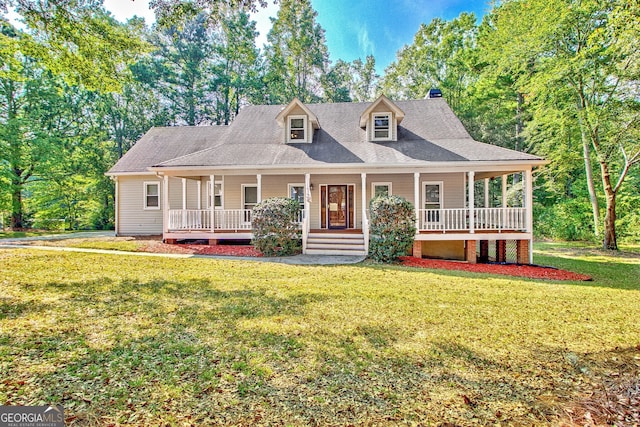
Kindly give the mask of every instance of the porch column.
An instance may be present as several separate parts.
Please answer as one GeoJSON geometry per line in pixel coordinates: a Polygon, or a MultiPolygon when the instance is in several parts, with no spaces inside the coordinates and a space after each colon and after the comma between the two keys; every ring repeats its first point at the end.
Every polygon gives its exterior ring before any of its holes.
{"type": "MultiPolygon", "coordinates": [[[[474,191],[475,175],[475,171],[468,171],[468,192],[469,226],[469,233],[475,233],[475,196],[474,191]]],[[[475,245],[474,248],[475,251],[475,245]]]]}
{"type": "Polygon", "coordinates": [[[215,233],[215,219],[214,215],[215,205],[215,175],[211,175],[209,176],[210,180],[210,187],[208,191],[212,192],[211,193],[210,195],[211,205],[209,206],[210,212],[210,227],[211,233],[215,233]]]}
{"type": "Polygon", "coordinates": [[[169,178],[166,174],[163,178],[163,189],[161,195],[163,210],[163,233],[167,233],[169,229],[169,178]]]}
{"type": "MultiPolygon", "coordinates": [[[[533,196],[532,173],[532,169],[525,170],[525,183],[526,195],[525,199],[526,203],[525,205],[526,209],[525,211],[526,219],[526,228],[528,232],[532,235],[533,231],[533,196]]],[[[527,249],[528,249],[529,260],[529,264],[533,264],[533,248],[530,239],[527,249]]]]}
{"type": "Polygon", "coordinates": [[[420,230],[420,199],[419,201],[420,195],[419,181],[420,179],[420,173],[416,172],[414,175],[414,201],[416,220],[416,229],[418,234],[420,230]]]}
{"type": "Polygon", "coordinates": [[[307,248],[307,240],[310,229],[310,202],[311,204],[310,173],[305,174],[304,205],[304,213],[302,227],[302,246],[303,254],[306,254],[307,248]]]}
{"type": "Polygon", "coordinates": [[[507,207],[507,187],[508,183],[507,180],[508,176],[505,174],[506,175],[502,175],[502,184],[501,188],[502,192],[502,207],[505,208],[507,207]]]}
{"type": "Polygon", "coordinates": [[[182,178],[182,210],[186,210],[186,203],[187,195],[186,193],[187,189],[187,182],[186,178],[182,178]]]}
{"type": "Polygon", "coordinates": [[[196,180],[197,186],[197,209],[200,210],[202,209],[201,186],[201,181],[200,178],[197,182],[196,180]]]}
{"type": "Polygon", "coordinates": [[[367,215],[367,210],[366,187],[366,173],[361,173],[361,190],[362,196],[361,194],[362,208],[362,225],[364,238],[365,250],[368,254],[369,236],[369,225],[367,215]]]}
{"type": "Polygon", "coordinates": [[[262,183],[261,174],[257,174],[257,201],[259,204],[262,200],[262,183]]]}
{"type": "Polygon", "coordinates": [[[508,183],[507,179],[508,177],[505,173],[502,177],[502,183],[501,187],[502,197],[501,208],[502,206],[502,219],[500,223],[500,232],[504,228],[510,228],[509,222],[507,216],[507,203],[508,205],[507,196],[507,187],[508,183]]]}
{"type": "Polygon", "coordinates": [[[486,208],[490,208],[489,203],[489,178],[485,178],[484,181],[484,207],[486,208]]]}

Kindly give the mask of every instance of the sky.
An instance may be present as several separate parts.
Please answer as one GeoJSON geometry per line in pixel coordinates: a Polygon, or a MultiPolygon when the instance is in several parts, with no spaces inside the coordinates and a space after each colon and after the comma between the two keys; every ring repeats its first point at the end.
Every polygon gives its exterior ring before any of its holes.
{"type": "MultiPolygon", "coordinates": [[[[472,12],[480,19],[489,9],[488,0],[311,0],[312,5],[318,14],[316,20],[324,28],[326,41],[332,63],[339,59],[350,61],[358,58],[365,59],[367,55],[374,55],[377,71],[381,74],[388,65],[395,60],[397,51],[405,45],[410,44],[421,23],[429,23],[432,19],[437,17],[447,20],[457,17],[461,12],[472,12]]],[[[105,0],[104,5],[117,19],[123,21],[135,15],[144,16],[148,24],[154,21],[153,12],[148,9],[148,0],[105,0]]],[[[257,23],[257,29],[260,33],[256,45],[260,48],[266,43],[266,36],[271,26],[269,16],[276,17],[278,6],[269,1],[269,7],[251,16],[257,23]]]]}

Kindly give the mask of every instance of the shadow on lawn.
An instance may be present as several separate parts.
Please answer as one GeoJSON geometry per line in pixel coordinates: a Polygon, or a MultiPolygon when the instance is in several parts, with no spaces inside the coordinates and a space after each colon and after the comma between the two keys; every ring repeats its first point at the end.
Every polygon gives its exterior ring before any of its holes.
{"type": "MultiPolygon", "coordinates": [[[[562,363],[535,371],[543,379],[531,383],[519,379],[532,373],[528,367],[495,361],[453,340],[435,341],[425,351],[402,349],[399,341],[407,341],[406,331],[392,324],[360,321],[355,314],[353,326],[314,322],[309,316],[309,305],[331,297],[309,293],[280,296],[263,289],[225,289],[210,279],[137,281],[101,279],[92,282],[52,283],[44,286],[60,300],[43,311],[57,310],[59,318],[45,347],[39,334],[12,337],[0,334],[0,349],[5,363],[0,364],[0,378],[12,378],[12,384],[0,383],[0,394],[11,404],[61,403],[65,407],[68,425],[144,424],[293,424],[297,425],[356,424],[390,424],[409,421],[433,423],[448,420],[453,424],[523,423],[544,422],[555,417],[553,409],[537,398],[546,393],[554,393],[563,386],[554,380],[565,375],[562,363]],[[309,328],[304,332],[278,325],[298,322],[309,328]],[[9,358],[3,347],[11,343],[9,358]]],[[[30,316],[34,313],[24,310],[19,315],[30,316]]],[[[550,356],[540,353],[541,362],[550,356]]]]}

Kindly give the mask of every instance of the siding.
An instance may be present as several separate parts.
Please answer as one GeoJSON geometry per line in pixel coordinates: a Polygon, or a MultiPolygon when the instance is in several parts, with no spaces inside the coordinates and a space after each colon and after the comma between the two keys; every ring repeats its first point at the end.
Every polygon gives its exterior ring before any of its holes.
{"type": "MultiPolygon", "coordinates": [[[[118,235],[162,234],[162,210],[143,210],[144,196],[144,182],[158,182],[160,186],[160,199],[161,207],[165,196],[162,187],[162,181],[154,176],[140,176],[135,177],[123,176],[118,178],[119,192],[119,214],[118,235]]],[[[320,228],[320,185],[349,184],[355,186],[354,207],[357,229],[362,227],[361,175],[357,174],[343,175],[327,175],[311,174],[311,181],[314,188],[311,193],[311,210],[310,214],[311,228],[320,228]]],[[[443,182],[443,208],[461,208],[465,206],[466,189],[464,173],[443,173],[435,174],[423,173],[420,177],[420,209],[422,202],[424,182],[443,182]]],[[[392,194],[400,196],[414,203],[414,173],[405,174],[367,174],[366,189],[367,204],[371,197],[372,183],[392,182],[392,194]]],[[[216,175],[216,181],[223,181],[223,209],[242,209],[242,184],[257,184],[256,175],[229,176],[216,175]]],[[[304,184],[304,175],[262,175],[262,199],[288,196],[288,184],[304,184]]],[[[187,179],[187,209],[207,208],[208,177],[201,177],[201,207],[198,206],[198,179],[187,179]]],[[[170,178],[170,209],[182,209],[182,180],[178,178],[170,178]]]]}
{"type": "Polygon", "coordinates": [[[162,181],[154,176],[119,176],[117,181],[119,201],[118,199],[119,211],[117,230],[118,235],[155,235],[162,234],[163,228],[163,216],[162,209],[156,210],[144,210],[144,182],[157,182],[160,186],[160,205],[161,207],[164,199],[162,185],[162,181]]]}

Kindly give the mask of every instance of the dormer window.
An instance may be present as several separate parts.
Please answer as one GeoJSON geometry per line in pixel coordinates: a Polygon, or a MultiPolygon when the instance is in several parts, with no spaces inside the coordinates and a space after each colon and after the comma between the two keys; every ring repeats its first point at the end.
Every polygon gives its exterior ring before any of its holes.
{"type": "Polygon", "coordinates": [[[289,142],[307,142],[306,133],[306,128],[307,116],[289,116],[288,123],[289,121],[289,133],[288,131],[289,138],[289,142]]]}
{"type": "Polygon", "coordinates": [[[397,141],[398,135],[398,127],[404,118],[405,114],[397,105],[384,95],[380,95],[378,99],[369,105],[361,114],[359,123],[361,128],[366,129],[366,141],[397,141]]]}
{"type": "Polygon", "coordinates": [[[391,132],[390,123],[392,123],[391,117],[391,113],[376,113],[372,115],[373,140],[391,140],[391,132]]]}

